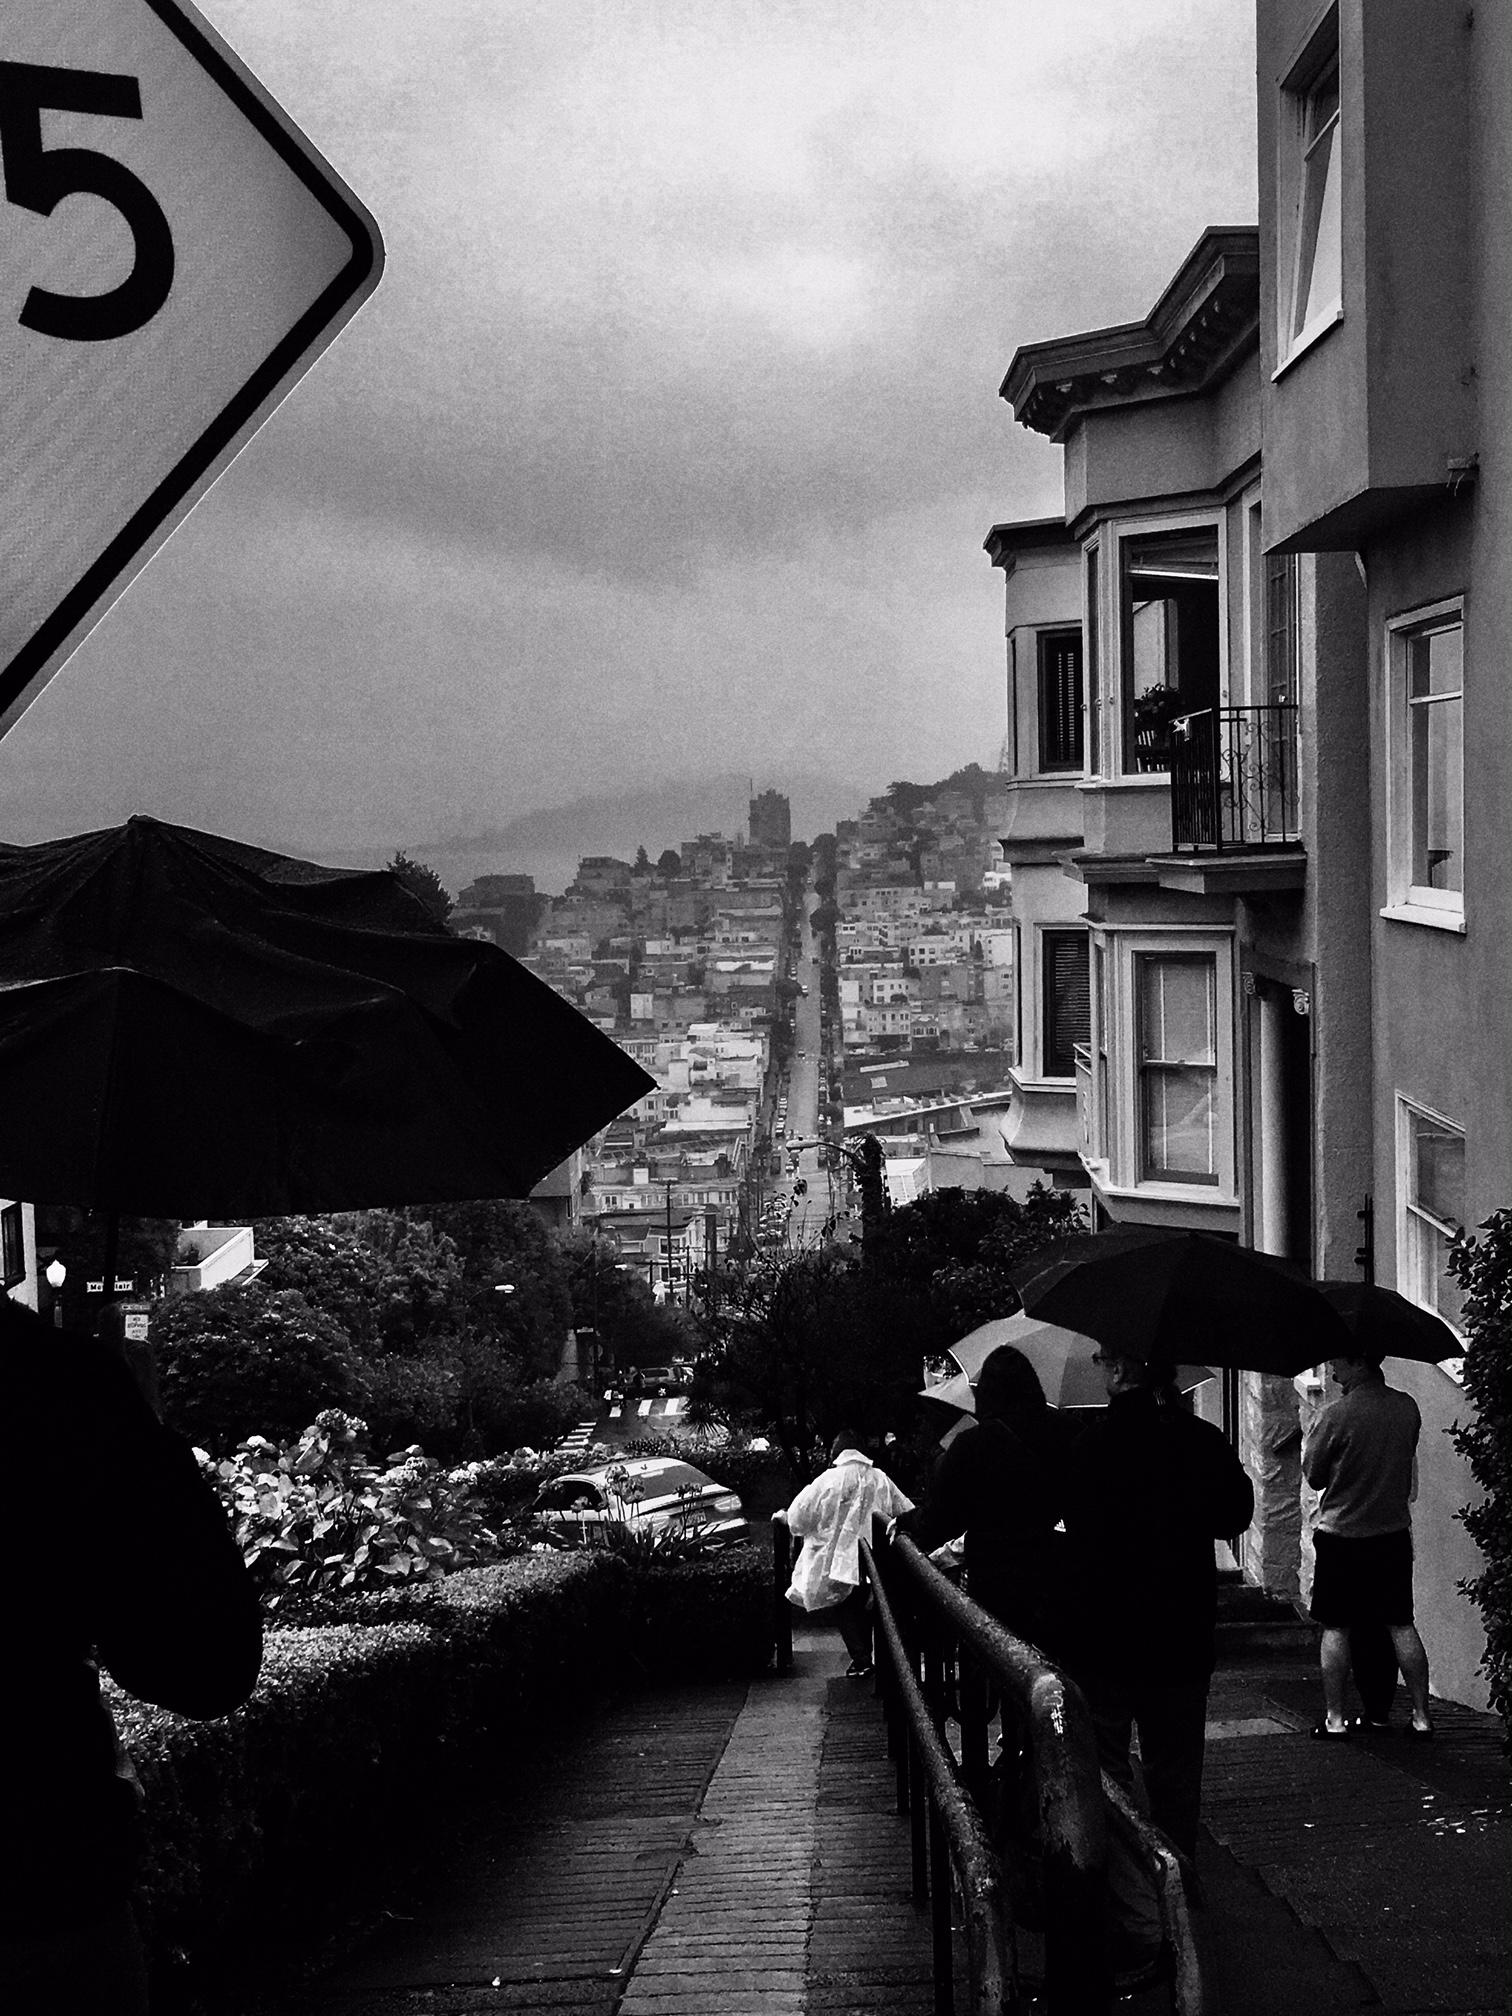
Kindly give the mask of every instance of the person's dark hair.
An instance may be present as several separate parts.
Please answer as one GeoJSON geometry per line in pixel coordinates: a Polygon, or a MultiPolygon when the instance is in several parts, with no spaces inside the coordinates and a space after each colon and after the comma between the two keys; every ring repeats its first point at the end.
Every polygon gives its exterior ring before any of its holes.
{"type": "Polygon", "coordinates": [[[1014,1346],[1003,1345],[992,1351],[983,1362],[975,1386],[976,1413],[979,1419],[1003,1418],[1022,1411],[1044,1412],[1047,1404],[1041,1383],[1030,1360],[1014,1346]]]}
{"type": "Polygon", "coordinates": [[[1158,1357],[1143,1361],[1140,1382],[1142,1389],[1160,1394],[1166,1393],[1176,1385],[1177,1368],[1173,1362],[1158,1357]]]}
{"type": "Polygon", "coordinates": [[[837,1433],[833,1439],[829,1451],[829,1459],[833,1463],[845,1449],[862,1449],[861,1437],[854,1430],[846,1428],[837,1433]]]}

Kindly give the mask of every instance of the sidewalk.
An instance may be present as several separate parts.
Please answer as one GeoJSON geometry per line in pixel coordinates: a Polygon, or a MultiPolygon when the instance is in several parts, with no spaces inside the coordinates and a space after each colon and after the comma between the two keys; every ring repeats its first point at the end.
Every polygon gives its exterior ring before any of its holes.
{"type": "MultiPolygon", "coordinates": [[[[298,1995],[238,2005],[241,2016],[584,2016],[921,2016],[932,2010],[928,1918],[911,1907],[907,1828],[897,1814],[878,1705],[868,1684],[846,1681],[838,1641],[800,1628],[791,1677],[639,1695],[548,1744],[531,1743],[507,1785],[480,1787],[479,1811],[463,1835],[439,1848],[434,1878],[353,1958],[298,1995]]],[[[1228,1666],[1214,1677],[1199,1869],[1207,1903],[1195,1915],[1211,1988],[1209,2016],[1339,2016],[1367,2008],[1448,2016],[1491,2016],[1512,2007],[1512,1797],[1494,1718],[1440,1703],[1436,1741],[1412,1746],[1399,1734],[1330,1747],[1307,1736],[1319,1710],[1316,1671],[1296,1659],[1228,1666]]],[[[1119,2005],[1130,2016],[1169,2009],[1165,1990],[1119,2005]]]]}
{"type": "MultiPolygon", "coordinates": [[[[1496,1717],[1437,1702],[1435,1741],[1410,1744],[1399,1731],[1335,1746],[1314,1741],[1307,1735],[1322,1710],[1317,1669],[1292,1661],[1220,1669],[1210,1699],[1201,1873],[1208,1904],[1198,1916],[1222,2016],[1322,2016],[1368,2008],[1451,2016],[1487,2016],[1512,2008],[1512,1790],[1496,1717]]],[[[1399,1693],[1396,1722],[1406,1722],[1405,1703],[1399,1693]]]]}
{"type": "Polygon", "coordinates": [[[841,2010],[860,2016],[927,2016],[932,2003],[927,1917],[911,1908],[907,1824],[898,1818],[878,1710],[869,1684],[846,1681],[838,1639],[798,1631],[796,1672],[743,1685],[656,1691],[614,1708],[527,1762],[523,1775],[437,1869],[437,1882],[412,1900],[413,1918],[391,1920],[362,1952],[296,1997],[280,1996],[275,2016],[482,2016],[787,2016],[841,2010]]]}

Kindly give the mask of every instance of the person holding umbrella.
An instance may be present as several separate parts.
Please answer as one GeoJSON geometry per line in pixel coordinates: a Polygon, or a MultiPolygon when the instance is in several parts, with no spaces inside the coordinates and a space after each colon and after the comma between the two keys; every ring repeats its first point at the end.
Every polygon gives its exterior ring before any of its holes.
{"type": "Polygon", "coordinates": [[[122,1357],[105,1342],[60,1329],[0,1296],[0,1351],[11,1434],[8,1477],[19,1505],[46,1511],[46,1561],[25,1577],[25,1615],[0,1665],[0,1711],[7,1737],[5,1826],[0,1832],[0,1994],[8,2016],[51,2016],[59,2010],[102,2016],[146,2016],[147,1961],[130,1903],[144,1844],[143,1795],[99,1688],[101,1666],[130,1695],[190,1717],[222,1717],[248,1699],[258,1676],[263,1642],[259,1599],[216,1495],[204,1480],[189,1445],[159,1421],[122,1357]]]}
{"type": "Polygon", "coordinates": [[[1049,1407],[1036,1370],[1022,1352],[1007,1344],[991,1351],[981,1365],[973,1395],[976,1426],[952,1440],[939,1462],[925,1506],[900,1520],[899,1525],[927,1552],[964,1533],[967,1593],[1009,1629],[1055,1659],[1064,1638],[1062,1612],[1067,1586],[1063,1549],[1064,1473],[1071,1438],[1063,1417],[1049,1407]]]}

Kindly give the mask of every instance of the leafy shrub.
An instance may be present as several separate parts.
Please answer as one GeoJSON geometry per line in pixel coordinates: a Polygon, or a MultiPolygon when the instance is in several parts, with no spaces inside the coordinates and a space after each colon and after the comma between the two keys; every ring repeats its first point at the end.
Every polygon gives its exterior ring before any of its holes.
{"type": "Polygon", "coordinates": [[[142,1900],[151,1944],[159,1956],[179,1950],[200,1976],[244,1966],[249,1946],[262,1967],[274,1942],[309,1939],[425,1863],[439,1818],[474,1788],[479,1770],[555,1717],[579,1708],[629,1672],[624,1651],[632,1597],[628,1570],[611,1556],[532,1556],[376,1597],[337,1596],[336,1604],[364,1605],[379,1621],[269,1630],[260,1682],[250,1702],[225,1719],[197,1723],[139,1703],[107,1685],[107,1697],[146,1793],[149,1846],[142,1900]]]}
{"type": "Polygon", "coordinates": [[[1512,1210],[1493,1213],[1480,1227],[1483,1237],[1463,1236],[1452,1247],[1447,1269],[1466,1294],[1461,1321],[1469,1339],[1464,1359],[1464,1388],[1477,1409],[1474,1421],[1453,1427],[1453,1440],[1484,1494],[1481,1501],[1458,1514],[1484,1557],[1482,1572],[1458,1586],[1480,1609],[1488,1643],[1482,1666],[1488,1677],[1490,1702],[1503,1719],[1512,1748],[1512,1210]]]}
{"type": "Polygon", "coordinates": [[[486,1522],[465,1470],[449,1473],[415,1445],[377,1464],[363,1451],[366,1423],[336,1411],[325,1411],[293,1442],[279,1446],[261,1437],[248,1438],[229,1458],[205,1461],[206,1472],[219,1491],[245,1561],[270,1608],[329,1589],[358,1592],[436,1576],[497,1558],[501,1542],[486,1522]]]}
{"type": "Polygon", "coordinates": [[[252,1434],[274,1438],[293,1436],[323,1408],[362,1407],[366,1397],[360,1373],[350,1358],[347,1334],[333,1318],[316,1310],[299,1294],[232,1285],[168,1299],[154,1311],[153,1348],[167,1421],[194,1442],[212,1450],[223,1449],[252,1434]]]}
{"type": "Polygon", "coordinates": [[[252,1700],[227,1718],[197,1723],[134,1701],[107,1683],[106,1694],[147,1795],[148,1859],[142,1898],[151,1944],[158,1955],[180,1951],[211,2001],[216,1977],[242,1972],[254,1947],[260,1970],[272,1964],[280,1939],[295,1949],[423,1869],[445,1817],[476,1796],[480,1777],[554,1722],[644,1678],[723,1678],[761,1672],[770,1659],[771,1569],[765,1551],[754,1545],[674,1566],[635,1565],[606,1552],[536,1555],[374,1593],[339,1591],[316,1599],[320,1613],[306,1628],[270,1628],[261,1678],[252,1700]]]}

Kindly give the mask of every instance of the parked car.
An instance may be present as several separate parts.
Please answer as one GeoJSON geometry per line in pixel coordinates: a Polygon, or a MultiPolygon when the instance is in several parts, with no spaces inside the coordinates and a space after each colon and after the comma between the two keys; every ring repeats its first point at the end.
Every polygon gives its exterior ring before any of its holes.
{"type": "Polygon", "coordinates": [[[539,1532],[562,1547],[601,1544],[613,1526],[651,1538],[662,1534],[695,1536],[705,1545],[722,1546],[750,1537],[740,1497],[690,1464],[671,1458],[635,1458],[560,1476],[544,1485],[529,1509],[539,1532]]]}
{"type": "Polygon", "coordinates": [[[662,1397],[686,1391],[691,1383],[692,1374],[691,1367],[679,1360],[670,1364],[647,1366],[631,1369],[627,1391],[636,1392],[639,1397],[662,1397]],[[637,1370],[639,1375],[638,1386],[635,1379],[637,1370]]]}

